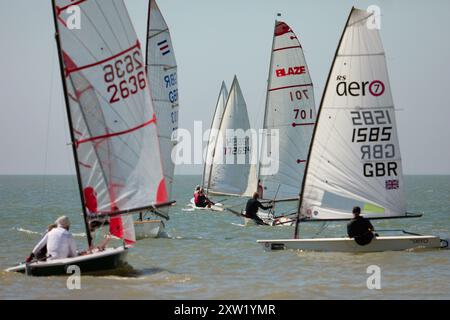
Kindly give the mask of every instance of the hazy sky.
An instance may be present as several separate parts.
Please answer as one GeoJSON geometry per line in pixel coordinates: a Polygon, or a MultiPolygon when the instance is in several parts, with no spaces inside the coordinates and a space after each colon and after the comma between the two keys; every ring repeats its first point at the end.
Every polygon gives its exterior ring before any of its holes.
{"type": "MultiPolygon", "coordinates": [[[[259,127],[262,121],[274,21],[277,11],[283,14],[283,20],[290,25],[301,41],[315,86],[316,101],[319,102],[337,44],[351,6],[366,8],[372,4],[380,6],[382,14],[381,34],[388,59],[388,65],[395,104],[398,109],[397,118],[405,174],[450,174],[450,0],[423,1],[399,0],[370,1],[330,0],[160,0],[158,3],[170,27],[179,69],[180,115],[180,128],[192,129],[194,120],[202,120],[205,127],[209,127],[222,79],[230,86],[233,76],[237,74],[248,106],[251,123],[259,127]]],[[[50,0],[0,0],[0,37],[2,48],[0,52],[0,174],[74,173],[71,149],[67,144],[69,137],[59,73],[50,0]]],[[[125,0],[141,41],[145,43],[147,0],[125,0]]],[[[200,171],[199,166],[178,168],[179,173],[200,171]]]]}

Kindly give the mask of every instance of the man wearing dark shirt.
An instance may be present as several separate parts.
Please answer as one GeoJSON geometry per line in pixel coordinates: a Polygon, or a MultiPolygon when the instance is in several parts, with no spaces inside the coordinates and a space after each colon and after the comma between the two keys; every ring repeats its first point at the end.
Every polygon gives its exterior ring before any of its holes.
{"type": "Polygon", "coordinates": [[[354,238],[357,244],[362,245],[366,245],[370,243],[374,237],[373,230],[374,232],[374,228],[369,220],[365,218],[360,216],[361,211],[361,207],[354,207],[353,210],[354,217],[347,226],[347,233],[350,238],[354,238]]]}
{"type": "Polygon", "coordinates": [[[267,225],[257,214],[259,208],[264,209],[262,210],[267,210],[273,207],[274,206],[269,206],[265,207],[258,201],[259,195],[256,191],[253,195],[252,199],[249,199],[246,205],[246,212],[245,216],[250,219],[254,220],[258,225],[267,225]]]}

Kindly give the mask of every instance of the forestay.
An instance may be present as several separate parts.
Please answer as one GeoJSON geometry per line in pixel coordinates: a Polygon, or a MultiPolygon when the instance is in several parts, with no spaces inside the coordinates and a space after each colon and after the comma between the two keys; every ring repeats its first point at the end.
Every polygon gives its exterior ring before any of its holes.
{"type": "Polygon", "coordinates": [[[211,129],[207,145],[205,162],[203,171],[202,184],[203,186],[207,186],[209,181],[210,174],[212,169],[212,162],[217,141],[219,129],[220,124],[222,120],[225,107],[228,97],[228,91],[225,82],[222,82],[221,88],[217,102],[211,126],[211,129]]]}
{"type": "MultiPolygon", "coordinates": [[[[171,198],[175,165],[172,159],[172,151],[175,146],[174,140],[172,136],[178,128],[179,101],[178,90],[177,66],[173,47],[169,29],[156,2],[157,1],[151,0],[149,4],[147,41],[147,52],[148,80],[152,99],[156,114],[164,176],[169,200],[171,198]]],[[[159,209],[159,212],[169,210],[167,209],[159,209]]]]}
{"type": "Polygon", "coordinates": [[[331,70],[322,102],[317,126],[307,169],[300,212],[303,217],[315,219],[347,219],[351,217],[352,207],[357,205],[361,207],[364,215],[371,217],[393,217],[406,215],[401,159],[396,125],[394,105],[388,75],[385,55],[378,30],[373,26],[371,13],[353,8],[344,32],[331,70]]]}
{"type": "MultiPolygon", "coordinates": [[[[167,202],[167,194],[162,170],[154,109],[150,97],[141,47],[131,22],[126,8],[122,0],[101,1],[97,0],[79,1],[55,0],[61,51],[69,104],[69,115],[75,152],[77,171],[81,185],[82,198],[86,213],[93,215],[130,211],[160,203],[167,202]],[[66,22],[73,12],[70,7],[75,3],[81,10],[81,29],[70,28],[66,22]]],[[[131,216],[115,216],[110,218],[110,232],[128,242],[134,242],[134,229],[131,216]]]]}
{"type": "Polygon", "coordinates": [[[252,137],[249,133],[250,125],[246,104],[238,82],[237,78],[235,77],[229,94],[222,120],[219,127],[218,137],[212,163],[212,167],[208,185],[208,191],[216,194],[241,195],[245,192],[247,188],[252,157],[251,155],[252,149],[252,137]]]}
{"type": "Polygon", "coordinates": [[[269,163],[272,168],[265,167],[264,161],[260,163],[259,178],[264,189],[263,198],[270,199],[275,197],[283,199],[298,198],[302,182],[316,116],[313,85],[300,41],[290,27],[285,22],[277,21],[275,27],[269,74],[264,123],[264,130],[261,160],[267,157],[271,159],[269,163]],[[277,138],[279,149],[270,142],[277,138]],[[279,169],[274,170],[275,166],[279,169]]]}

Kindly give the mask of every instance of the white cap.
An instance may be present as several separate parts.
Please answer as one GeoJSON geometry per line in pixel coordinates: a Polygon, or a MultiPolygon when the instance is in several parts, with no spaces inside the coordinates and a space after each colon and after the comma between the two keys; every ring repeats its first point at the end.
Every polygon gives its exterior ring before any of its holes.
{"type": "Polygon", "coordinates": [[[70,222],[69,218],[65,216],[61,216],[55,221],[55,225],[56,223],[58,227],[66,228],[70,226],[70,222]]]}

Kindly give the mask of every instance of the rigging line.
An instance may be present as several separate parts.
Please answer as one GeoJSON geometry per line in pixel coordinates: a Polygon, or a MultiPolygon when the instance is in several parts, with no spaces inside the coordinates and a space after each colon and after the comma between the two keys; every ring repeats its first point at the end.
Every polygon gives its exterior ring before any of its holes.
{"type": "Polygon", "coordinates": [[[56,51],[52,50],[52,55],[51,60],[52,66],[50,76],[50,87],[48,99],[49,106],[48,107],[47,121],[46,136],[46,142],[44,160],[44,173],[42,181],[42,189],[44,193],[44,201],[42,201],[41,210],[44,211],[44,202],[46,198],[46,205],[48,205],[48,192],[47,188],[46,179],[48,168],[47,164],[48,160],[49,139],[50,123],[51,123],[50,119],[52,110],[53,100],[54,85],[54,81],[55,63],[56,65],[55,56],[55,52],[56,51]]]}
{"type": "Polygon", "coordinates": [[[158,32],[154,34],[147,37],[147,40],[151,40],[150,39],[155,37],[161,34],[169,31],[169,29],[167,28],[163,30],[161,29],[149,29],[149,33],[153,31],[157,31],[158,32]]]}
{"type": "Polygon", "coordinates": [[[375,14],[374,13],[373,11],[371,14],[366,17],[362,18],[351,23],[347,24],[347,28],[351,27],[363,21],[368,19],[375,14]]]}
{"type": "Polygon", "coordinates": [[[314,235],[313,238],[324,232],[325,230],[329,225],[328,222],[325,221],[320,228],[314,235]]]}
{"type": "Polygon", "coordinates": [[[164,67],[164,71],[165,71],[177,68],[177,65],[161,64],[152,63],[148,63],[145,65],[152,67],[164,67]]]}

